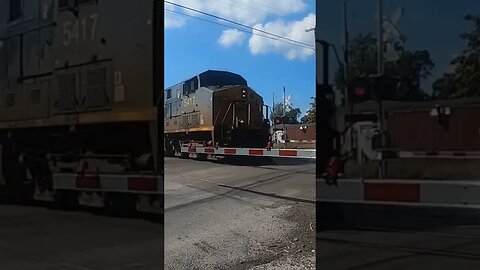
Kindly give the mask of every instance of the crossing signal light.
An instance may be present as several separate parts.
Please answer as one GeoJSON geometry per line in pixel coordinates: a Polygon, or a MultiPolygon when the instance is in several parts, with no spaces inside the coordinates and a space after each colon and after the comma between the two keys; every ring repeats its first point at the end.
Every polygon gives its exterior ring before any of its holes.
{"type": "Polygon", "coordinates": [[[363,102],[372,99],[372,92],[371,85],[370,81],[368,77],[359,77],[352,79],[352,80],[349,85],[348,89],[349,93],[349,98],[352,102],[357,103],[363,102]]]}
{"type": "Polygon", "coordinates": [[[276,125],[282,124],[283,122],[283,121],[282,117],[275,117],[274,122],[276,125]]]}

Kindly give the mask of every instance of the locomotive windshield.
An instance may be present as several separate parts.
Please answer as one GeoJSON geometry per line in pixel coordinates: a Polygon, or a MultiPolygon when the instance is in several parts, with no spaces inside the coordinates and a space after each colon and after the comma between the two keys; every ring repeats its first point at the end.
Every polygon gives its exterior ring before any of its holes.
{"type": "Polygon", "coordinates": [[[246,80],[241,76],[240,75],[229,72],[221,71],[207,71],[199,75],[200,79],[200,86],[202,87],[217,86],[236,85],[248,86],[246,80]]]}

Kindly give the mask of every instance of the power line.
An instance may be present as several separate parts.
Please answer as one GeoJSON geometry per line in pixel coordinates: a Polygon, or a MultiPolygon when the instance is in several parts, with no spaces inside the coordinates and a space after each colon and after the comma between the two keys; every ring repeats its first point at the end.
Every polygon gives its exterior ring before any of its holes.
{"type": "Polygon", "coordinates": [[[263,33],[282,39],[287,40],[291,42],[297,43],[308,47],[311,49],[314,49],[314,47],[306,43],[305,43],[295,40],[288,38],[266,31],[259,29],[240,23],[231,20],[215,15],[195,9],[182,5],[165,0],[164,2],[178,7],[198,13],[215,18],[221,20],[250,29],[259,32],[263,33]]]}
{"type": "Polygon", "coordinates": [[[183,13],[177,11],[166,9],[164,9],[167,13],[176,14],[200,20],[206,22],[212,23],[218,25],[227,27],[231,28],[250,34],[255,35],[269,39],[285,43],[290,45],[297,46],[304,48],[312,49],[312,47],[286,41],[284,40],[269,36],[256,33],[253,33],[244,29],[243,29],[229,25],[209,20],[194,16],[183,13]]]}
{"type": "Polygon", "coordinates": [[[305,48],[312,49],[311,47],[289,42],[284,40],[268,36],[256,33],[253,33],[244,29],[239,28],[229,25],[209,20],[179,12],[167,9],[164,9],[167,13],[176,14],[196,19],[206,22],[212,23],[218,25],[227,27],[231,28],[250,34],[255,35],[266,38],[285,43],[291,45],[297,46],[305,48]]]}

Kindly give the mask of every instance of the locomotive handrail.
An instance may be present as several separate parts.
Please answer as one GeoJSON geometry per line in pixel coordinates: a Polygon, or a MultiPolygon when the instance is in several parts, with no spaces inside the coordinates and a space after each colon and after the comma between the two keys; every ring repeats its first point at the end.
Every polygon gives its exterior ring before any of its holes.
{"type": "Polygon", "coordinates": [[[223,131],[224,127],[224,123],[229,111],[230,111],[231,105],[232,107],[233,102],[232,101],[229,105],[229,107],[228,107],[226,112],[225,113],[224,117],[221,124],[221,134],[223,137],[224,132],[223,134],[224,130],[223,131]]]}
{"type": "MultiPolygon", "coordinates": [[[[215,120],[214,121],[213,125],[215,126],[217,122],[218,118],[220,114],[220,110],[219,110],[215,120]]],[[[231,103],[227,109],[227,114],[229,109],[231,105],[231,103]]],[[[223,120],[222,123],[223,125],[223,120]]]]}

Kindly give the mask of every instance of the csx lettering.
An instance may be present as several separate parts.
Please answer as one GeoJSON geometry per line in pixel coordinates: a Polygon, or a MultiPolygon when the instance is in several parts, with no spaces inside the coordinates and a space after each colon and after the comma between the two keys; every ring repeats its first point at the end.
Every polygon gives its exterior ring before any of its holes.
{"type": "Polygon", "coordinates": [[[63,24],[63,31],[64,37],[63,42],[64,46],[68,46],[74,43],[78,43],[82,41],[92,40],[95,39],[97,22],[98,18],[98,14],[94,13],[89,15],[82,18],[71,21],[65,21],[63,24]]]}

